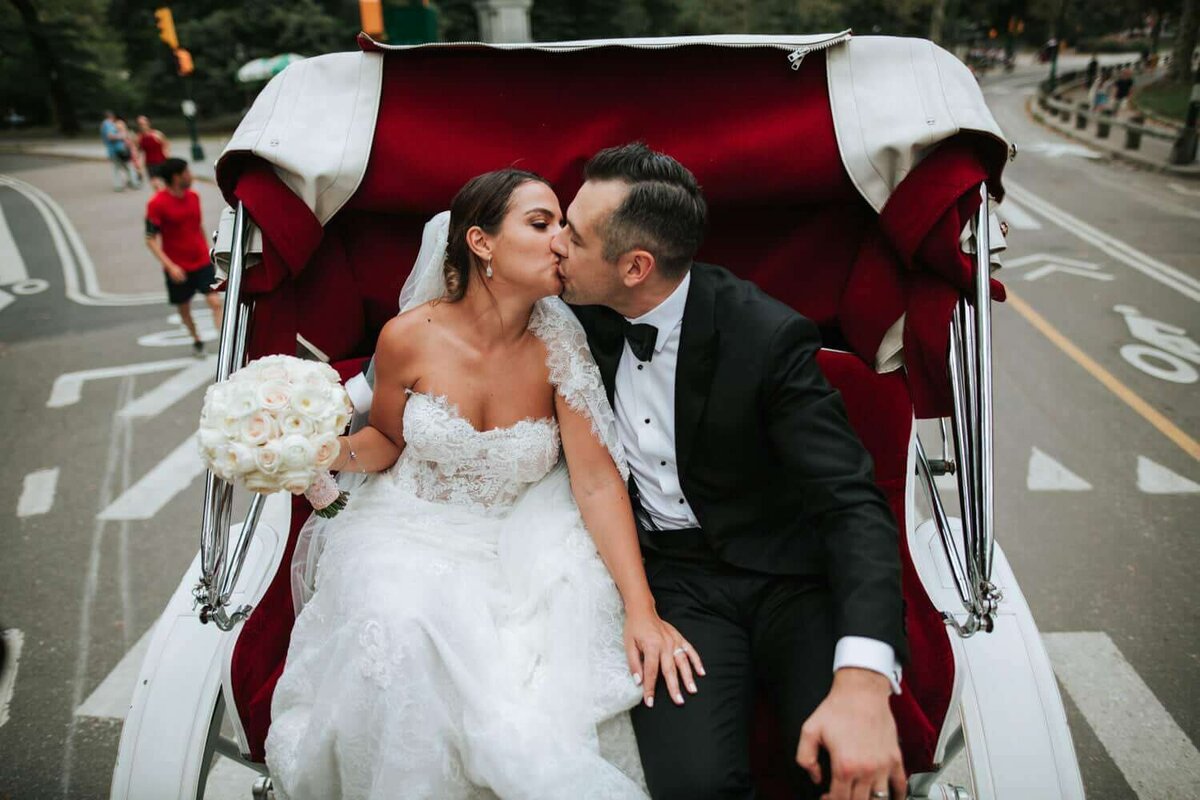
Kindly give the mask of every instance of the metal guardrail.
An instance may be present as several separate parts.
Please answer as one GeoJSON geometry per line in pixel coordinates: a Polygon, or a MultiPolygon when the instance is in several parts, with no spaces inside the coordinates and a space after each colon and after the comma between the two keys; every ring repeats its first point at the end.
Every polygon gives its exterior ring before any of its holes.
{"type": "MultiPolygon", "coordinates": [[[[1124,150],[1139,151],[1143,136],[1173,143],[1177,146],[1181,137],[1186,133],[1186,125],[1172,131],[1145,125],[1147,115],[1140,111],[1124,118],[1117,117],[1114,111],[1093,109],[1085,102],[1074,102],[1062,99],[1062,93],[1086,87],[1085,71],[1070,71],[1059,76],[1053,89],[1048,79],[1039,84],[1037,103],[1044,112],[1072,123],[1075,130],[1086,131],[1090,125],[1095,124],[1094,136],[1099,140],[1107,139],[1115,126],[1125,132],[1124,150]]],[[[1105,65],[1105,69],[1122,69],[1136,67],[1136,61],[1123,64],[1105,65]]],[[[1160,64],[1161,69],[1170,61],[1165,58],[1160,64]]],[[[1171,163],[1176,163],[1172,155],[1171,163]]]]}

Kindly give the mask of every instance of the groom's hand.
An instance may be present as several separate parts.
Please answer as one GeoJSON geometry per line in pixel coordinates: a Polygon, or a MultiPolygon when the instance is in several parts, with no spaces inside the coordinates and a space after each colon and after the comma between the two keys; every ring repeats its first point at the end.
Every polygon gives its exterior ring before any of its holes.
{"type": "Polygon", "coordinates": [[[819,748],[823,746],[830,754],[831,775],[830,791],[821,800],[866,800],[891,790],[891,798],[906,797],[906,778],[902,763],[896,726],[889,705],[891,687],[887,677],[869,670],[848,667],[836,670],[831,691],[802,727],[796,760],[816,784],[821,784],[822,771],[818,761],[819,748]]]}

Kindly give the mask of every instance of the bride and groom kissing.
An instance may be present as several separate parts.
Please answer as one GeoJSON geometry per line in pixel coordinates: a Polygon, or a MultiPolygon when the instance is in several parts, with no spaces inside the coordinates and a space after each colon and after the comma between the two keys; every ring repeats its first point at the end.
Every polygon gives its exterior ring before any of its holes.
{"type": "Polygon", "coordinates": [[[306,523],[293,567],[298,613],[283,673],[274,693],[267,757],[277,795],[286,798],[752,798],[751,733],[756,697],[765,692],[793,758],[789,778],[796,797],[903,798],[906,785],[890,703],[905,655],[897,529],[838,396],[817,369],[818,330],[812,322],[720,267],[694,262],[708,210],[694,175],[673,158],[636,143],[596,153],[565,215],[548,181],[510,168],[475,177],[426,228],[420,254],[401,294],[400,313],[384,327],[377,343],[369,424],[343,438],[335,469],[367,475],[341,515],[306,523]]]}

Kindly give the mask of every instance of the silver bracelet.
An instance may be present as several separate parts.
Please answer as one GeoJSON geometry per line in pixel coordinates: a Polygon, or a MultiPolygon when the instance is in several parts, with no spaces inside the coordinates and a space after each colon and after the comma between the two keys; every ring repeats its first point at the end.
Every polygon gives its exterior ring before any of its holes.
{"type": "Polygon", "coordinates": [[[344,470],[349,471],[357,471],[355,470],[349,469],[351,463],[357,464],[357,455],[351,444],[351,440],[348,435],[346,438],[346,447],[349,455],[347,460],[343,467],[344,470]]]}

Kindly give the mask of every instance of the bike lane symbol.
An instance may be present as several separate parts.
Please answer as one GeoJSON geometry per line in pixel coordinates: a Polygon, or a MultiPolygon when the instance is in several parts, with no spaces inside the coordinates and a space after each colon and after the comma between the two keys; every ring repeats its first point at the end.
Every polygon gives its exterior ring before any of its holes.
{"type": "Polygon", "coordinates": [[[1188,336],[1186,329],[1144,316],[1135,307],[1124,305],[1114,306],[1114,311],[1122,314],[1132,336],[1144,343],[1140,344],[1126,344],[1120,348],[1121,357],[1136,368],[1153,377],[1179,384],[1190,384],[1200,380],[1200,374],[1194,365],[1200,365],[1200,345],[1188,336]]]}

